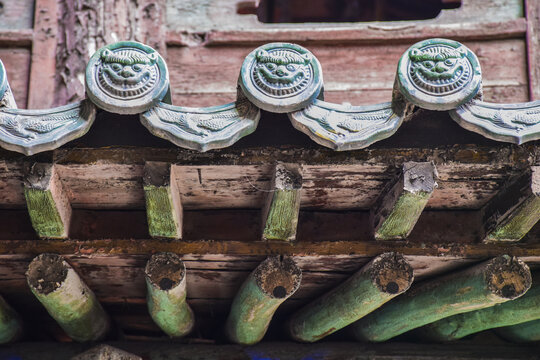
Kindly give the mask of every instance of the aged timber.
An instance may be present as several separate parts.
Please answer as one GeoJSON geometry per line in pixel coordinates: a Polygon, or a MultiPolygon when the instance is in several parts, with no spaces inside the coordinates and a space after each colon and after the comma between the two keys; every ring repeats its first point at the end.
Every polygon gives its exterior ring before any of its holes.
{"type": "Polygon", "coordinates": [[[110,326],[110,320],[93,293],[74,270],[61,256],[54,254],[42,254],[34,259],[29,266],[26,275],[28,284],[32,292],[50,314],[73,340],[80,342],[96,341],[101,339],[108,333],[110,326]]]}
{"type": "Polygon", "coordinates": [[[166,334],[172,337],[181,337],[187,335],[193,329],[194,323],[194,314],[186,301],[186,269],[184,264],[176,254],[170,253],[159,253],[153,255],[148,262],[145,269],[145,276],[147,287],[147,299],[149,312],[156,323],[166,334]]]}
{"type": "Polygon", "coordinates": [[[437,186],[436,180],[438,175],[434,164],[427,162],[407,162],[403,164],[403,169],[396,182],[387,192],[383,194],[372,213],[372,220],[375,239],[380,240],[389,240],[406,239],[412,231],[429,200],[434,190],[437,186]]]}
{"type": "Polygon", "coordinates": [[[302,179],[300,166],[296,164],[289,164],[277,163],[271,184],[263,213],[263,240],[277,240],[294,241],[296,237],[301,198],[302,179]]]}
{"type": "Polygon", "coordinates": [[[39,237],[46,238],[67,238],[71,219],[71,206],[67,195],[64,190],[56,169],[53,164],[39,163],[35,163],[27,168],[24,187],[24,194],[26,199],[26,203],[32,224],[39,237]]]}
{"type": "Polygon", "coordinates": [[[437,321],[418,330],[424,338],[440,341],[447,341],[456,340],[464,337],[484,330],[515,325],[533,321],[540,319],[540,273],[532,273],[533,282],[530,289],[522,296],[514,300],[510,301],[488,308],[456,315],[437,321]]]}
{"type": "Polygon", "coordinates": [[[420,285],[376,311],[361,319],[352,325],[352,330],[357,339],[377,342],[384,341],[411,330],[449,316],[488,307],[514,299],[524,294],[531,285],[531,274],[528,266],[520,260],[505,255],[493,259],[463,271],[450,274],[445,277],[431,280],[420,285]]]}
{"type": "Polygon", "coordinates": [[[302,273],[300,269],[291,258],[274,256],[266,259],[248,276],[233,301],[230,312],[225,325],[225,331],[230,340],[237,344],[251,345],[260,341],[264,336],[276,310],[284,301],[296,292],[301,283],[302,273]]]}
{"type": "Polygon", "coordinates": [[[166,163],[152,162],[147,162],[144,169],[143,182],[149,233],[152,237],[159,238],[180,239],[182,235],[183,211],[176,178],[170,164],[166,163]]]}
{"type": "Polygon", "coordinates": [[[409,288],[413,280],[413,270],[406,260],[399,254],[393,253],[385,253],[375,258],[343,283],[329,292],[304,307],[293,315],[289,323],[288,329],[295,340],[306,342],[315,342],[358,320],[409,288]]]}

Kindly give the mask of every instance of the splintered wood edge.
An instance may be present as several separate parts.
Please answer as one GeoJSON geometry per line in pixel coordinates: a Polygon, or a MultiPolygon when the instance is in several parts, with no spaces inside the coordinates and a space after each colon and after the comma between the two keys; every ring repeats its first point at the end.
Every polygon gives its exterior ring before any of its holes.
{"type": "Polygon", "coordinates": [[[145,269],[145,274],[150,283],[157,289],[164,291],[168,291],[178,286],[183,282],[185,282],[186,270],[185,264],[176,254],[169,252],[162,252],[153,255],[147,263],[145,269]]]}
{"type": "Polygon", "coordinates": [[[517,298],[525,294],[532,284],[532,277],[529,267],[521,260],[511,256],[503,255],[490,260],[485,269],[484,274],[489,290],[498,297],[510,300],[517,298]]]}
{"type": "Polygon", "coordinates": [[[43,295],[47,295],[55,291],[63,285],[67,277],[68,272],[72,267],[65,261],[63,257],[57,254],[44,253],[34,258],[29,265],[26,274],[27,282],[33,290],[43,295]]]}
{"type": "Polygon", "coordinates": [[[281,299],[287,298],[294,294],[299,287],[301,282],[302,274],[301,270],[296,264],[292,258],[286,257],[273,256],[268,258],[259,265],[254,272],[253,275],[257,285],[263,293],[272,298],[281,299]]]}
{"type": "Polygon", "coordinates": [[[369,266],[369,274],[372,281],[380,291],[393,295],[405,292],[409,289],[413,282],[414,278],[412,266],[409,264],[401,254],[391,252],[382,254],[373,259],[370,264],[365,266],[369,266]]]}

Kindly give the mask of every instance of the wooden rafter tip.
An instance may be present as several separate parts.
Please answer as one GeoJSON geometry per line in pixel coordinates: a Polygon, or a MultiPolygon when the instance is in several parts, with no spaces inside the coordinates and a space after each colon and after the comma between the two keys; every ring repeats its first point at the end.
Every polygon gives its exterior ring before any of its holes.
{"type": "Polygon", "coordinates": [[[296,292],[300,285],[302,274],[301,270],[290,257],[273,256],[268,258],[259,265],[248,277],[235,297],[225,327],[226,333],[230,340],[236,343],[246,345],[254,344],[260,341],[263,337],[277,308],[288,298],[296,292]]]}
{"type": "Polygon", "coordinates": [[[94,294],[69,264],[60,255],[45,253],[34,258],[28,267],[26,274],[27,282],[32,292],[71,339],[80,342],[98,341],[107,335],[110,328],[110,320],[94,294]]]}
{"type": "Polygon", "coordinates": [[[172,337],[181,337],[190,333],[194,325],[194,314],[186,301],[187,292],[186,289],[186,269],[184,263],[176,254],[168,252],[153,254],[145,268],[145,275],[147,287],[147,301],[150,314],[155,323],[168,335],[172,337]]]}

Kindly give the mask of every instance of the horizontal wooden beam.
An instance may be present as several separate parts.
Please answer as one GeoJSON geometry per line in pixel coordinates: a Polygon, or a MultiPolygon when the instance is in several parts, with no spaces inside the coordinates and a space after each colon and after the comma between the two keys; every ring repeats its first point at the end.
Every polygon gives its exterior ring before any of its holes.
{"type": "Polygon", "coordinates": [[[28,47],[32,45],[33,37],[33,30],[31,29],[9,30],[3,29],[0,32],[0,44],[2,47],[15,46],[21,46],[28,47]]]}
{"type": "MultiPolygon", "coordinates": [[[[373,360],[385,360],[390,359],[411,360],[420,358],[462,360],[469,360],[477,357],[501,360],[521,358],[527,358],[534,359],[538,354],[538,348],[533,346],[521,346],[506,343],[472,344],[468,342],[449,345],[394,342],[382,344],[364,344],[356,342],[327,342],[309,345],[290,342],[263,342],[254,346],[245,347],[238,345],[193,344],[175,343],[159,341],[144,341],[107,342],[111,345],[150,360],[169,359],[192,359],[203,358],[207,360],[268,359],[292,360],[305,359],[331,360],[338,359],[373,360]]],[[[93,346],[70,343],[46,342],[21,342],[0,348],[0,354],[6,358],[36,359],[47,360],[67,359],[93,346]]]]}
{"type": "Polygon", "coordinates": [[[395,184],[386,190],[379,199],[371,214],[375,240],[393,240],[406,239],[412,231],[429,200],[434,190],[437,186],[436,180],[438,175],[435,165],[431,162],[405,162],[395,184]]]}
{"type": "Polygon", "coordinates": [[[132,354],[120,349],[107,345],[102,344],[95,347],[89,350],[75,356],[69,360],[142,360],[142,358],[136,355],[132,354]]]}
{"type": "Polygon", "coordinates": [[[171,46],[214,45],[237,44],[259,44],[272,41],[301,43],[312,42],[323,43],[327,42],[354,43],[376,43],[396,41],[406,42],[413,42],[432,37],[440,37],[449,38],[461,41],[468,40],[482,40],[515,38],[524,37],[527,29],[527,24],[524,18],[498,22],[468,22],[460,23],[458,27],[447,24],[434,23],[430,24],[415,22],[404,24],[378,22],[370,23],[359,23],[355,25],[321,25],[287,26],[273,27],[266,23],[266,28],[254,28],[243,30],[214,30],[204,33],[195,34],[184,31],[168,31],[167,36],[167,44],[171,46]],[[193,39],[200,39],[198,42],[193,39]]]}
{"type": "Polygon", "coordinates": [[[264,255],[270,255],[278,253],[285,255],[297,256],[310,255],[349,255],[376,256],[385,252],[398,252],[404,255],[416,255],[450,257],[458,256],[467,259],[477,259],[507,254],[525,259],[540,259],[540,243],[503,246],[496,244],[407,243],[362,241],[304,241],[293,243],[278,242],[270,244],[264,241],[245,241],[223,240],[216,241],[210,240],[165,242],[158,240],[124,239],[114,239],[107,238],[96,240],[52,240],[41,242],[33,240],[0,240],[0,254],[38,254],[46,252],[55,252],[61,254],[143,254],[156,251],[183,254],[264,255]]]}
{"type": "Polygon", "coordinates": [[[24,194],[26,199],[26,203],[32,224],[39,237],[44,238],[58,238],[63,239],[68,237],[70,223],[71,221],[71,206],[67,195],[64,190],[56,169],[54,165],[49,163],[35,163],[28,167],[24,181],[24,194]]]}
{"type": "Polygon", "coordinates": [[[483,209],[483,216],[487,233],[484,239],[485,242],[518,241],[525,236],[540,219],[540,166],[532,166],[531,169],[525,172],[517,178],[510,181],[483,209]]]}

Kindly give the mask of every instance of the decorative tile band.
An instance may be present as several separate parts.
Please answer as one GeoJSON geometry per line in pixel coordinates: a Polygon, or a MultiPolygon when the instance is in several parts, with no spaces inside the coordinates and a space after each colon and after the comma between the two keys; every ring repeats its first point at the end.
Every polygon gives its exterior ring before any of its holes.
{"type": "Polygon", "coordinates": [[[88,100],[48,110],[17,110],[4,68],[0,60],[0,147],[28,155],[54,149],[85,134],[94,120],[97,107],[109,112],[121,114],[139,114],[141,123],[154,135],[168,140],[180,147],[201,151],[227,147],[256,130],[260,116],[260,109],[276,113],[287,113],[293,126],[319,144],[340,151],[360,149],[393,135],[404,120],[411,116],[417,107],[433,111],[448,111],[452,119],[465,128],[495,140],[519,144],[540,139],[540,102],[516,104],[498,104],[483,102],[481,72],[477,57],[470,49],[456,41],[444,39],[428,39],[412,45],[399,60],[391,102],[366,106],[341,105],[323,101],[323,80],[322,67],[314,54],[299,45],[284,43],[269,43],[254,49],[245,59],[240,70],[236,102],[205,108],[180,107],[172,105],[168,71],[165,61],[155,50],[146,45],[130,41],[119,42],[105,46],[92,56],[86,68],[86,91],[88,100]]]}

